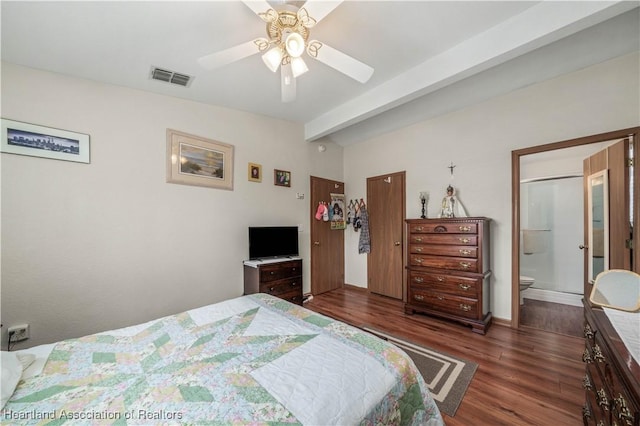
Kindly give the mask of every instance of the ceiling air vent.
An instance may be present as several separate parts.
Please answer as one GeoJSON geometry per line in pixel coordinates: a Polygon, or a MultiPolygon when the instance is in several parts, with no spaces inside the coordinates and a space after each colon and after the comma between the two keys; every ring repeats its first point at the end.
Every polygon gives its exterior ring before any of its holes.
{"type": "Polygon", "coordinates": [[[152,67],[151,72],[151,79],[157,80],[174,84],[182,86],[187,87],[189,86],[193,78],[190,76],[172,71],[155,67],[152,67]]]}

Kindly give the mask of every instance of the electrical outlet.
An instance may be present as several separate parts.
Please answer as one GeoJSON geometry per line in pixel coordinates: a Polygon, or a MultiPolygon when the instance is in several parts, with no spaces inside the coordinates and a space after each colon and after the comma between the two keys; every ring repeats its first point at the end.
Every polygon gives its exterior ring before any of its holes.
{"type": "Polygon", "coordinates": [[[30,338],[30,329],[29,324],[22,324],[17,326],[9,327],[8,330],[9,334],[13,334],[11,338],[11,342],[16,342],[25,340],[30,338]]]}

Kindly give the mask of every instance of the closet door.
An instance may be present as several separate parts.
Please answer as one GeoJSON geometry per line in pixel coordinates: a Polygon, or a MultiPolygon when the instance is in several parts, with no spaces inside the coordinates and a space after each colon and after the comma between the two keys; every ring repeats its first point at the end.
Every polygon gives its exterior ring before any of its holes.
{"type": "Polygon", "coordinates": [[[368,288],[370,292],[387,296],[398,299],[402,299],[404,293],[403,288],[405,282],[404,277],[404,223],[406,210],[405,203],[405,172],[399,172],[380,176],[367,178],[367,205],[369,220],[370,241],[371,251],[368,255],[367,261],[368,271],[368,288]]]}
{"type": "Polygon", "coordinates": [[[582,245],[585,249],[585,296],[590,295],[592,286],[588,279],[588,264],[590,260],[589,251],[593,249],[588,246],[589,236],[589,217],[588,206],[586,202],[588,191],[588,176],[606,170],[608,178],[608,228],[609,236],[608,269],[632,269],[632,252],[630,248],[631,232],[630,204],[631,202],[629,164],[629,139],[623,139],[592,155],[584,160],[585,209],[584,216],[585,243],[582,245]]]}
{"type": "Polygon", "coordinates": [[[344,283],[344,230],[331,230],[330,223],[315,218],[319,202],[330,202],[332,193],[344,194],[344,183],[332,180],[311,176],[310,181],[311,194],[310,199],[311,204],[310,209],[311,217],[310,221],[311,285],[311,293],[315,295],[343,287],[344,283]]]}

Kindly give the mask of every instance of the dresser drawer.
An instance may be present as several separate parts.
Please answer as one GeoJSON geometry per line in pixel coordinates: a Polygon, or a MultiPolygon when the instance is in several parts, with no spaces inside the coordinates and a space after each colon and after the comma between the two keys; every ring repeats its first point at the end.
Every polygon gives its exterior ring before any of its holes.
{"type": "Polygon", "coordinates": [[[603,387],[607,390],[612,420],[619,425],[635,425],[634,418],[640,417],[639,413],[640,409],[633,399],[628,393],[624,384],[621,380],[618,372],[612,362],[612,356],[600,335],[596,334],[591,351],[594,365],[602,376],[604,384],[603,387]]]}
{"type": "Polygon", "coordinates": [[[453,234],[411,234],[409,237],[409,244],[427,244],[450,245],[454,245],[477,246],[478,240],[477,235],[453,234]]]}
{"type": "Polygon", "coordinates": [[[476,259],[438,256],[426,255],[409,254],[409,264],[412,266],[418,266],[451,270],[474,272],[480,272],[478,263],[476,259]]]}
{"type": "Polygon", "coordinates": [[[451,256],[475,258],[477,257],[477,247],[467,246],[429,245],[417,244],[410,244],[410,253],[415,254],[426,254],[444,256],[451,256]]]}
{"type": "Polygon", "coordinates": [[[599,420],[605,419],[605,424],[609,424],[610,408],[610,397],[606,387],[591,368],[587,367],[587,371],[589,372],[592,383],[592,389],[586,393],[586,397],[587,397],[593,418],[596,419],[596,425],[599,420]]]}
{"type": "Polygon", "coordinates": [[[455,223],[442,221],[444,222],[434,222],[418,224],[409,224],[409,233],[426,233],[449,234],[457,234],[461,233],[466,234],[477,234],[477,223],[469,223],[459,222],[455,223]]]}
{"type": "Polygon", "coordinates": [[[295,304],[301,305],[302,307],[303,301],[303,295],[301,289],[297,291],[292,291],[278,295],[279,298],[295,304]]]}
{"type": "Polygon", "coordinates": [[[279,280],[285,278],[301,276],[302,272],[302,269],[299,261],[293,261],[289,262],[286,262],[263,265],[260,266],[260,282],[265,282],[279,280]]]}
{"type": "Polygon", "coordinates": [[[475,278],[461,277],[453,275],[448,275],[422,272],[411,270],[409,273],[409,284],[418,288],[422,287],[423,290],[429,290],[448,293],[474,299],[478,299],[479,290],[482,289],[482,278],[475,278]]]}
{"type": "Polygon", "coordinates": [[[469,318],[478,318],[479,314],[478,303],[476,299],[471,299],[433,291],[430,291],[420,287],[412,286],[409,290],[409,302],[413,304],[421,305],[438,311],[452,314],[458,316],[469,318]]]}
{"type": "Polygon", "coordinates": [[[298,277],[290,278],[276,281],[272,281],[265,283],[260,283],[260,292],[270,294],[274,296],[289,292],[293,290],[297,290],[302,288],[302,280],[298,277]]]}

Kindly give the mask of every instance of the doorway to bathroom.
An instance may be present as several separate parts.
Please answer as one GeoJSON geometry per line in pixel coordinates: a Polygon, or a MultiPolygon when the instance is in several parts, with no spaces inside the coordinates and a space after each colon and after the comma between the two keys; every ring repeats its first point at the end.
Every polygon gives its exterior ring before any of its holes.
{"type": "MultiPolygon", "coordinates": [[[[520,180],[520,270],[519,285],[520,321],[522,325],[580,337],[581,332],[582,302],[584,287],[582,275],[584,257],[580,246],[583,240],[583,222],[575,219],[582,217],[584,206],[582,173],[554,176],[541,176],[520,180]]],[[[521,175],[530,173],[530,161],[523,161],[521,175]]]]}
{"type": "Polygon", "coordinates": [[[624,138],[637,135],[638,127],[517,150],[512,152],[512,327],[528,326],[569,335],[582,336],[583,310],[581,301],[584,296],[584,287],[586,256],[584,235],[585,195],[583,171],[584,159],[624,138]],[[523,297],[519,297],[522,286],[523,297]],[[573,236],[576,228],[579,232],[573,236]],[[580,210],[575,211],[576,204],[580,210]]]}

